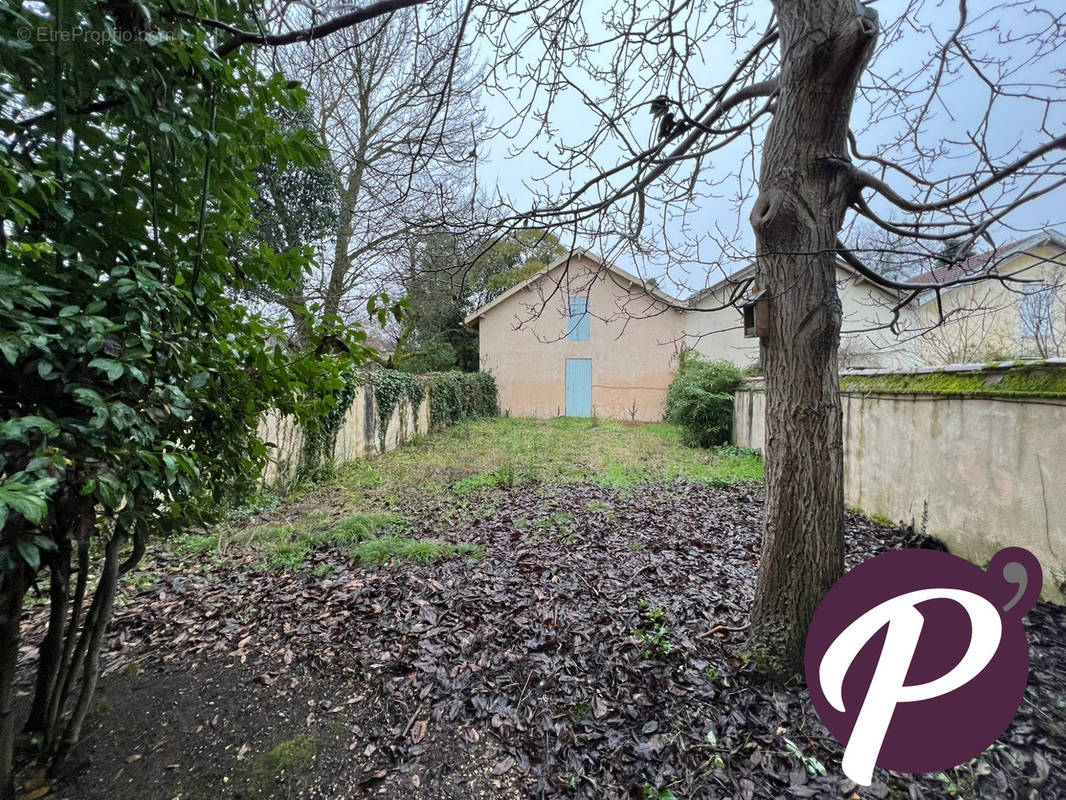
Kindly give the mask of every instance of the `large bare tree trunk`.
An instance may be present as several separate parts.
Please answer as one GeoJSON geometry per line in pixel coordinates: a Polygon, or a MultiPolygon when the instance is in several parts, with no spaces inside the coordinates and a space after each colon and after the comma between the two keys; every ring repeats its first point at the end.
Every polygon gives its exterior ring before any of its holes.
{"type": "Polygon", "coordinates": [[[358,193],[352,191],[350,185],[341,192],[341,202],[335,246],[333,263],[330,272],[325,294],[322,312],[324,316],[338,316],[346,282],[351,268],[350,247],[354,232],[355,197],[358,193]]]}
{"type": "Polygon", "coordinates": [[[777,0],[782,61],[777,107],[762,150],[760,193],[750,218],[756,234],[759,288],[766,289],[770,304],[769,331],[761,346],[767,383],[766,474],[767,493],[761,563],[752,614],[749,647],[759,667],[784,675],[800,669],[807,627],[821,598],[843,572],[843,449],[837,359],[842,309],[836,288],[835,247],[851,191],[847,176],[834,159],[845,159],[848,122],[859,75],[865,67],[876,37],[876,22],[857,13],[855,0],[777,0]]]}

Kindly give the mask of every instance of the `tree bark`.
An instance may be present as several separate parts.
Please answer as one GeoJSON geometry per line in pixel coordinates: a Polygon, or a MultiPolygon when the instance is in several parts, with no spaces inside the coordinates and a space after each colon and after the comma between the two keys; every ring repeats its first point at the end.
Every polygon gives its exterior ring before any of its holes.
{"type": "Polygon", "coordinates": [[[46,744],[55,740],[58,735],[57,730],[60,713],[66,701],[65,693],[69,684],[68,679],[76,640],[80,629],[82,612],[88,578],[90,534],[94,527],[94,519],[90,516],[87,520],[83,516],[81,524],[86,527],[79,535],[77,547],[78,561],[77,576],[73,598],[57,675],[49,700],[44,730],[46,734],[46,744]]]}
{"type": "Polygon", "coordinates": [[[356,208],[363,185],[367,147],[365,117],[366,109],[364,108],[360,123],[360,142],[355,168],[340,188],[340,206],[333,262],[330,273],[323,306],[323,316],[340,316],[341,304],[352,267],[351,244],[354,235],[356,208]]]}
{"type": "Polygon", "coordinates": [[[59,549],[49,558],[49,620],[46,633],[40,645],[34,697],[31,709],[24,729],[32,733],[45,731],[48,725],[48,708],[57,683],[62,663],[62,653],[66,634],[72,550],[70,540],[64,537],[59,549]]]}
{"type": "Polygon", "coordinates": [[[846,159],[848,123],[858,80],[870,56],[877,34],[876,16],[864,14],[853,0],[776,0],[782,58],[778,103],[762,151],[760,193],[751,215],[757,246],[757,283],[769,302],[769,330],[761,345],[767,386],[766,501],[761,559],[747,646],[758,667],[781,676],[801,670],[806,631],[819,601],[843,572],[843,447],[837,359],[842,307],[836,289],[836,242],[853,189],[847,175],[833,159],[846,159]]]}
{"type": "MultiPolygon", "coordinates": [[[[79,741],[81,729],[89,709],[99,677],[99,660],[116,593],[117,584],[121,569],[119,552],[127,537],[123,530],[116,528],[106,547],[104,562],[94,598],[93,607],[95,614],[91,613],[86,620],[82,636],[88,637],[80,692],[53,763],[60,763],[79,741]]],[[[79,663],[76,656],[75,664],[79,663]]]]}
{"type": "Polygon", "coordinates": [[[29,577],[26,565],[20,559],[14,569],[4,575],[0,584],[0,800],[14,800],[15,794],[13,763],[15,729],[12,704],[14,679],[19,649],[21,613],[29,577]]]}
{"type": "Polygon", "coordinates": [[[350,186],[342,192],[333,262],[326,290],[322,312],[324,317],[339,316],[341,302],[344,292],[345,281],[351,268],[349,250],[354,231],[355,198],[350,186]]]}

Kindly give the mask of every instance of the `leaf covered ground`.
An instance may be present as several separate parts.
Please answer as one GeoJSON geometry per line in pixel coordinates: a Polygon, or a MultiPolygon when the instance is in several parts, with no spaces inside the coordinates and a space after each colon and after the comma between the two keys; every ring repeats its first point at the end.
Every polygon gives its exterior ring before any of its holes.
{"type": "MultiPolygon", "coordinates": [[[[494,420],[433,436],[412,447],[340,470],[334,481],[270,510],[156,550],[118,609],[104,663],[107,672],[90,729],[60,782],[44,785],[60,798],[357,797],[428,798],[579,797],[595,798],[958,797],[1066,797],[1063,613],[1041,603],[1029,615],[1033,667],[1023,711],[993,749],[959,769],[915,779],[879,772],[872,788],[857,787],[839,774],[840,748],[817,722],[802,684],[773,685],[735,656],[743,633],[719,628],[742,626],[753,591],[762,504],[758,460],[745,451],[689,451],[668,426],[628,426],[599,422],[494,420]]],[[[897,533],[854,514],[848,517],[849,564],[900,545],[897,533]]],[[[31,640],[43,622],[39,608],[27,617],[24,664],[35,658],[31,640]]],[[[28,794],[42,781],[28,769],[28,794]]]]}

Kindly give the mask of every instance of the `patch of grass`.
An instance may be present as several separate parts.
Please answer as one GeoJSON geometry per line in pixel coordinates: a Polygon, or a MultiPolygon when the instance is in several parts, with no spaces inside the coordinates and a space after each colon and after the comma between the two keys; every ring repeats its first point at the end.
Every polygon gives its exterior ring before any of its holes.
{"type": "Polygon", "coordinates": [[[682,446],[679,428],[665,423],[646,424],[572,418],[541,420],[502,417],[467,422],[425,437],[417,447],[409,446],[366,459],[353,461],[338,468],[335,484],[347,493],[352,502],[363,509],[381,503],[468,493],[521,483],[540,482],[551,484],[590,481],[621,491],[645,481],[685,480],[725,482],[762,480],[762,461],[754,451],[707,450],[682,446]]]}
{"type": "Polygon", "coordinates": [[[648,423],[643,427],[647,432],[659,437],[670,443],[676,444],[680,444],[682,439],[682,434],[681,430],[678,426],[668,423],[648,423]]]}
{"type": "Polygon", "coordinates": [[[740,482],[761,482],[764,478],[764,465],[762,457],[758,451],[741,448],[730,445],[723,445],[714,450],[719,459],[711,477],[712,481],[733,483],[740,482]]]}
{"type": "Polygon", "coordinates": [[[479,489],[490,488],[501,486],[510,487],[515,484],[515,471],[512,465],[508,464],[490,473],[479,473],[460,480],[453,487],[453,491],[457,494],[465,494],[479,489]]]}
{"type": "Polygon", "coordinates": [[[667,788],[657,788],[650,781],[645,781],[642,787],[643,797],[647,800],[678,800],[677,795],[671,790],[667,788]]]}
{"type": "Polygon", "coordinates": [[[323,512],[312,512],[283,523],[270,525],[249,526],[239,529],[221,527],[206,535],[186,536],[178,542],[179,551],[199,556],[211,553],[221,555],[232,547],[249,548],[259,551],[264,565],[285,570],[299,569],[305,565],[314,551],[330,546],[351,552],[359,545],[376,537],[384,531],[398,531],[406,527],[407,522],[403,517],[384,513],[357,513],[336,522],[323,512]]]}
{"type": "Polygon", "coordinates": [[[276,774],[286,771],[303,771],[309,769],[313,764],[316,752],[316,747],[313,739],[304,735],[298,735],[292,739],[282,742],[256,759],[256,764],[269,770],[276,774]]]}
{"type": "Polygon", "coordinates": [[[383,483],[383,477],[375,466],[376,461],[369,458],[364,458],[347,462],[338,471],[338,480],[353,490],[364,491],[378,487],[383,483]]]}
{"type": "MultiPolygon", "coordinates": [[[[235,788],[239,797],[276,796],[278,784],[288,778],[298,778],[311,772],[315,764],[317,747],[314,740],[306,735],[298,735],[291,739],[281,742],[268,751],[257,755],[235,775],[235,788]]],[[[196,798],[219,795],[208,792],[200,792],[198,787],[192,787],[189,796],[196,798]]]]}
{"type": "Polygon", "coordinates": [[[639,552],[644,550],[644,545],[638,541],[634,540],[630,540],[627,545],[628,549],[633,552],[639,552]]]}
{"type": "Polygon", "coordinates": [[[264,490],[257,492],[246,499],[242,505],[231,509],[227,515],[230,519],[244,519],[276,510],[282,504],[282,498],[276,493],[264,490]]]}
{"type": "Polygon", "coordinates": [[[328,563],[319,564],[311,570],[311,574],[316,577],[327,578],[333,577],[335,573],[334,567],[328,563]]]}
{"type": "Polygon", "coordinates": [[[469,556],[479,559],[484,556],[484,549],[479,546],[463,543],[453,545],[434,540],[423,540],[393,535],[384,535],[362,541],[354,546],[351,551],[353,555],[363,566],[384,564],[394,558],[411,562],[425,564],[447,558],[469,556]]]}
{"type": "MultiPolygon", "coordinates": [[[[394,557],[419,562],[480,552],[472,547],[404,537],[405,519],[369,510],[450,497],[455,509],[452,525],[459,529],[495,510],[488,506],[504,500],[491,490],[520,483],[540,483],[546,493],[559,484],[588,481],[608,487],[621,497],[643,482],[704,481],[723,484],[762,480],[764,467],[757,452],[727,446],[709,450],[684,446],[679,428],[665,423],[646,424],[571,418],[535,420],[502,417],[464,422],[391,452],[349,462],[338,468],[332,485],[314,487],[314,497],[288,497],[285,508],[272,515],[271,524],[230,523],[205,533],[190,534],[177,541],[177,552],[193,557],[224,556],[231,547],[256,548],[267,566],[288,570],[305,568],[313,552],[324,547],[342,548],[363,564],[380,564],[394,557]],[[313,501],[324,493],[347,495],[349,506],[362,511],[338,521],[313,501]]],[[[573,517],[554,515],[547,508],[544,517],[516,525],[564,540],[577,535],[573,517]]],[[[611,514],[609,502],[591,501],[586,511],[611,514]]],[[[270,506],[274,500],[259,497],[250,506],[270,506]]]]}
{"type": "Polygon", "coordinates": [[[196,555],[200,555],[215,551],[218,546],[218,536],[207,534],[187,534],[178,539],[176,543],[179,550],[196,555]]]}
{"type": "Polygon", "coordinates": [[[593,477],[594,482],[604,486],[619,489],[628,487],[647,479],[635,465],[619,462],[611,462],[605,465],[603,471],[593,477]]]}

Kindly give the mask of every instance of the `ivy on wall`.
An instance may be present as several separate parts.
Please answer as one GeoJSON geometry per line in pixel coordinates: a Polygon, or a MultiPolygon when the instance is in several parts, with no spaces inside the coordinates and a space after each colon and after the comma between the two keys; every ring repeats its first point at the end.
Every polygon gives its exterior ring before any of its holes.
{"type": "Polygon", "coordinates": [[[373,400],[367,402],[368,426],[373,413],[380,451],[385,452],[388,426],[394,412],[399,410],[400,440],[407,439],[408,411],[412,411],[415,429],[417,434],[419,413],[428,393],[430,408],[430,429],[438,430],[464,420],[494,416],[498,414],[497,388],[494,378],[487,373],[442,372],[419,376],[404,372],[384,369],[358,370],[342,370],[336,385],[330,391],[331,397],[327,411],[306,420],[303,427],[303,442],[296,482],[305,479],[316,480],[328,477],[339,431],[361,387],[373,392],[373,400]]]}
{"type": "Polygon", "coordinates": [[[374,388],[374,397],[378,415],[378,433],[381,452],[385,452],[385,445],[388,422],[395,410],[400,409],[400,425],[406,426],[406,413],[408,408],[412,408],[417,433],[417,420],[420,407],[426,393],[426,389],[422,379],[409,373],[386,369],[373,372],[369,377],[374,388]]]}
{"type": "Polygon", "coordinates": [[[317,477],[324,464],[331,463],[337,436],[341,426],[360,388],[365,382],[364,375],[355,369],[346,369],[339,374],[340,386],[332,391],[332,401],[328,410],[322,414],[308,420],[304,425],[304,436],[300,472],[303,476],[313,479],[317,477]]]}
{"type": "Polygon", "coordinates": [[[469,373],[457,371],[429,373],[425,377],[429,388],[430,404],[430,428],[441,429],[463,420],[495,416],[499,414],[497,387],[493,376],[483,372],[469,373]]]}

